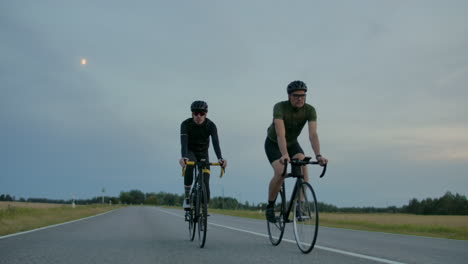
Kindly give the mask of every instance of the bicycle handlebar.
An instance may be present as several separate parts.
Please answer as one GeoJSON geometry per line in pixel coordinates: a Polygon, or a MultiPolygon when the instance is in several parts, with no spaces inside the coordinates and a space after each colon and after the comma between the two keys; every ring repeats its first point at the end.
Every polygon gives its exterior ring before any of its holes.
{"type": "MultiPolygon", "coordinates": [[[[310,161],[311,157],[305,157],[304,160],[294,159],[292,159],[289,163],[296,165],[303,166],[305,166],[309,164],[315,165],[319,165],[321,164],[317,161],[310,161]]],[[[323,169],[321,174],[320,177],[321,178],[325,175],[327,167],[327,164],[325,164],[324,166],[323,164],[323,169]]],[[[288,163],[285,163],[284,169],[282,175],[284,178],[286,175],[288,163]]]]}
{"type": "MultiPolygon", "coordinates": [[[[218,177],[222,178],[224,174],[225,170],[226,169],[222,167],[221,163],[217,162],[216,163],[204,162],[187,161],[186,164],[186,165],[190,165],[195,166],[196,164],[207,165],[215,166],[219,166],[221,167],[220,176],[218,177]]],[[[183,167],[182,176],[184,176],[185,175],[186,167],[187,166],[183,167]]]]}

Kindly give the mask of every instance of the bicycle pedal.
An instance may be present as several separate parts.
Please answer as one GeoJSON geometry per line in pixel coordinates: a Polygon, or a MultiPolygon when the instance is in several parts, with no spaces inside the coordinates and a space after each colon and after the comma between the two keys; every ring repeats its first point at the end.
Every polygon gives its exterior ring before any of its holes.
{"type": "Polygon", "coordinates": [[[298,222],[303,222],[310,219],[310,217],[306,216],[300,216],[302,217],[298,217],[296,218],[298,222]]]}

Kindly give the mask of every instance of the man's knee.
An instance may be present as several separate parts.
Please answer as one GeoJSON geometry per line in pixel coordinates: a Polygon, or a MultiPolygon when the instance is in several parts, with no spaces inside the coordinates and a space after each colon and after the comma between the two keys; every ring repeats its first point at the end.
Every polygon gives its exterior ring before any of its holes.
{"type": "Polygon", "coordinates": [[[302,160],[306,157],[305,156],[303,153],[296,153],[293,157],[293,159],[297,159],[302,160]]]}
{"type": "Polygon", "coordinates": [[[282,174],[284,169],[284,165],[279,161],[281,160],[277,160],[272,163],[272,168],[273,166],[275,176],[277,176],[282,174]]]}

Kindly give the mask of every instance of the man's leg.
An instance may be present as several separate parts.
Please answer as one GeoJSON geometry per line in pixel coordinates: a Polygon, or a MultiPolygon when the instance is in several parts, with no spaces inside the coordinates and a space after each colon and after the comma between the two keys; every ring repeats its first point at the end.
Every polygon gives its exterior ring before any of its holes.
{"type": "Polygon", "coordinates": [[[203,175],[204,179],[205,189],[207,194],[208,204],[210,201],[210,183],[209,185],[210,177],[210,171],[211,170],[207,169],[203,171],[203,175]]]}
{"type": "MultiPolygon", "coordinates": [[[[184,209],[188,209],[190,207],[189,203],[189,199],[191,187],[192,186],[193,178],[194,166],[190,165],[187,165],[184,177],[184,189],[185,197],[183,205],[184,209]]],[[[190,151],[189,150],[188,157],[189,161],[196,161],[194,154],[190,151]]]]}
{"type": "Polygon", "coordinates": [[[268,198],[269,204],[275,201],[278,193],[280,191],[282,183],[283,183],[284,179],[281,175],[284,169],[284,165],[279,161],[281,160],[276,160],[271,164],[274,170],[274,174],[273,177],[270,182],[269,187],[269,193],[268,198]]]}
{"type": "Polygon", "coordinates": [[[284,170],[284,166],[278,159],[271,164],[274,170],[274,174],[272,179],[271,180],[269,185],[268,204],[266,210],[266,217],[269,222],[271,222],[275,223],[276,221],[276,217],[274,211],[275,201],[283,183],[284,179],[282,176],[283,168],[284,170]]]}
{"type": "MultiPolygon", "coordinates": [[[[209,183],[210,179],[210,167],[208,164],[207,168],[202,171],[203,182],[204,182],[206,192],[208,201],[207,201],[209,204],[210,200],[210,187],[209,183]]],[[[195,156],[197,160],[206,159],[204,160],[209,161],[209,153],[207,149],[206,151],[193,153],[195,156]]]]}
{"type": "MultiPolygon", "coordinates": [[[[307,183],[309,179],[308,176],[308,170],[307,166],[301,166],[303,175],[304,175],[304,179],[307,183]]],[[[303,153],[297,153],[293,155],[293,159],[297,159],[302,160],[306,157],[305,156],[303,153]]]]}
{"type": "Polygon", "coordinates": [[[278,193],[280,190],[284,179],[281,175],[285,166],[280,162],[282,156],[277,143],[270,140],[270,139],[266,138],[264,146],[265,152],[272,167],[274,171],[272,179],[270,180],[268,192],[268,204],[266,210],[266,217],[269,222],[276,222],[276,219],[274,209],[275,203],[278,193]]]}
{"type": "MultiPolygon", "coordinates": [[[[308,215],[303,215],[306,213],[304,209],[303,210],[304,194],[301,189],[300,192],[301,195],[297,204],[296,205],[296,217],[297,217],[299,221],[303,221],[304,218],[303,217],[308,215]]],[[[304,175],[304,181],[307,182],[308,182],[308,170],[307,166],[301,166],[303,177],[304,175]]],[[[297,153],[292,157],[295,159],[303,160],[305,157],[306,156],[302,153],[297,153]]]]}

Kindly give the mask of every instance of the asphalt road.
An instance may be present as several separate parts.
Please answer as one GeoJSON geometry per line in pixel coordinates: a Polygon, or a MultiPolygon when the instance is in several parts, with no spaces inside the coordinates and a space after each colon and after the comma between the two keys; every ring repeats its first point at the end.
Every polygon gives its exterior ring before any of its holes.
{"type": "Polygon", "coordinates": [[[259,263],[426,263],[468,263],[468,241],[429,238],[423,237],[320,227],[317,245],[310,254],[302,254],[296,246],[292,232],[292,224],[286,227],[285,236],[281,244],[275,247],[268,241],[265,221],[211,214],[209,221],[207,240],[205,248],[199,249],[197,241],[189,242],[188,233],[182,210],[168,209],[153,207],[128,207],[83,220],[16,235],[0,237],[0,263],[142,263],[259,263]]]}

